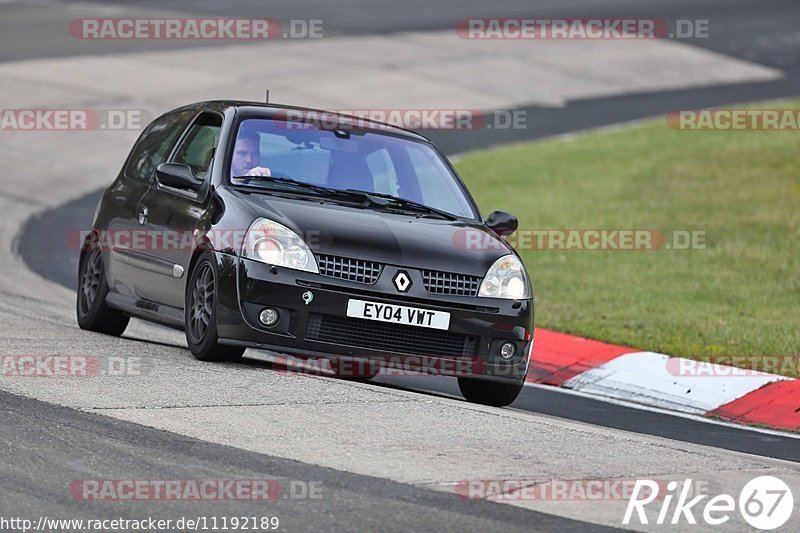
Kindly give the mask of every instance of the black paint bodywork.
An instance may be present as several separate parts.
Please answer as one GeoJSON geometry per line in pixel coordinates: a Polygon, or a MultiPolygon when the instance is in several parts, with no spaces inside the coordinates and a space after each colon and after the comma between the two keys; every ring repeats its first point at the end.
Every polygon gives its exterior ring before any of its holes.
{"type": "MultiPolygon", "coordinates": [[[[471,357],[476,378],[519,383],[527,371],[533,335],[533,300],[514,300],[430,294],[422,284],[420,268],[482,277],[497,258],[516,252],[485,224],[483,218],[450,220],[388,212],[308,198],[298,198],[246,192],[227,183],[229,157],[238,122],[244,117],[268,118],[291,107],[231,101],[200,102],[174,111],[184,117],[184,130],[202,113],[215,113],[223,119],[217,153],[228,157],[215,157],[209,178],[196,191],[175,189],[162,185],[153,177],[134,179],[123,170],[102,196],[92,227],[95,233],[131,230],[188,232],[196,236],[197,246],[150,250],[119,249],[103,250],[103,264],[110,291],[106,303],[127,314],[182,329],[186,284],[199,253],[209,248],[215,254],[218,279],[218,333],[221,343],[259,348],[298,356],[317,357],[345,356],[366,357],[404,355],[304,338],[311,313],[344,317],[349,297],[450,312],[450,332],[479,337],[476,357],[471,357]],[[269,265],[240,257],[242,237],[251,223],[259,216],[273,220],[302,235],[315,234],[319,238],[309,244],[313,252],[379,262],[385,265],[377,283],[370,285],[269,265]],[[457,245],[460,231],[479,231],[492,246],[467,251],[457,245]],[[281,322],[270,328],[262,327],[257,320],[258,311],[267,305],[281,310],[281,322]],[[400,294],[390,280],[400,268],[413,279],[408,292],[400,294]],[[498,355],[500,341],[515,341],[519,348],[516,356],[506,363],[498,355]],[[314,300],[307,305],[301,295],[312,290],[314,300]],[[143,225],[137,217],[145,208],[148,214],[143,225]],[[174,275],[179,266],[183,275],[174,275]]],[[[383,125],[380,130],[430,144],[428,140],[413,132],[383,125]]],[[[177,135],[164,161],[170,161],[182,135],[177,135]]],[[[464,185],[459,182],[476,213],[480,213],[464,185]]]]}

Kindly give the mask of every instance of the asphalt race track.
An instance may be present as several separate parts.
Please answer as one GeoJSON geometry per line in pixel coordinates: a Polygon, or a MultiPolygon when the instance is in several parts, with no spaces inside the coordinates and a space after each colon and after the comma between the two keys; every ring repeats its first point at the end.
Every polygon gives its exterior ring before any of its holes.
{"type": "MultiPolygon", "coordinates": [[[[368,384],[275,372],[268,364],[251,358],[239,364],[209,365],[193,360],[177,332],[134,321],[121,340],[83,332],[75,325],[71,298],[76,285],[77,253],[66,244],[62,228],[84,228],[90,221],[100,192],[82,184],[111,181],[98,176],[71,187],[69,161],[60,161],[49,190],[46,170],[30,168],[9,149],[0,152],[18,172],[0,198],[7,233],[0,244],[13,252],[0,266],[0,354],[77,353],[142,360],[142,374],[46,384],[21,379],[0,381],[0,429],[6,449],[0,470],[0,516],[83,518],[276,515],[286,530],[602,530],[599,524],[620,525],[623,503],[579,507],[569,502],[515,502],[510,505],[458,498],[451,491],[460,480],[504,477],[566,479],[640,477],[705,479],[726,489],[760,473],[774,472],[799,487],[800,440],[796,437],[745,429],[607,403],[540,387],[527,387],[510,409],[483,408],[462,402],[453,379],[421,376],[381,377],[368,384]],[[88,502],[70,496],[66,487],[79,478],[196,479],[220,477],[312,481],[324,487],[321,499],[280,499],[265,506],[251,502],[88,502]]],[[[800,95],[800,7],[796,2],[692,1],[615,1],[599,6],[586,0],[534,3],[517,0],[494,2],[371,2],[356,0],[340,7],[317,2],[290,2],[270,8],[268,17],[324,19],[331,34],[340,37],[451,30],[454,19],[480,16],[581,17],[645,16],[672,19],[709,19],[718,30],[708,39],[692,39],[690,46],[779,70],[783,75],[770,80],[637,92],[570,100],[559,106],[527,105],[516,108],[535,118],[525,130],[430,133],[430,137],[450,155],[494,144],[533,139],[654,116],[673,110],[800,95]]],[[[113,41],[90,48],[63,32],[63,21],[86,16],[113,16],[122,11],[132,16],[263,16],[263,4],[249,0],[172,2],[168,10],[155,0],[109,2],[25,1],[0,3],[0,62],[129,54],[132,48],[113,41]]],[[[198,45],[152,41],[136,51],[174,51],[183,46],[202,52],[198,45]]]]}
{"type": "MultiPolygon", "coordinates": [[[[4,497],[4,510],[13,508],[16,515],[35,516],[45,508],[53,516],[97,518],[138,517],[138,510],[133,505],[120,510],[116,501],[88,510],[76,509],[75,501],[63,490],[64,486],[86,474],[86,450],[105,450],[110,453],[99,453],[92,459],[90,468],[97,471],[126,470],[136,479],[156,470],[168,479],[189,479],[218,476],[221,471],[231,478],[294,480],[314,480],[324,487],[324,497],[313,501],[281,499],[269,503],[269,514],[281,518],[281,527],[290,530],[329,530],[380,529],[389,525],[389,529],[461,531],[475,528],[508,531],[543,531],[581,527],[585,524],[541,513],[501,506],[486,502],[464,501],[442,492],[421,491],[408,485],[373,477],[356,475],[188,438],[178,438],[168,433],[100,416],[82,413],[0,392],[3,410],[7,412],[0,420],[0,429],[6,437],[5,448],[8,455],[15,457],[15,464],[4,464],[4,471],[10,476],[1,483],[4,496],[12,492],[18,496],[10,501],[4,497]],[[47,442],[47,454],[31,446],[31,442],[47,442]],[[26,468],[30,463],[40,463],[49,474],[44,476],[42,470],[26,468]],[[37,425],[28,424],[35,418],[37,425]]],[[[155,502],[148,505],[147,514],[176,520],[182,516],[247,516],[264,513],[263,502],[155,502]]],[[[586,530],[606,530],[599,525],[586,530]]]]}

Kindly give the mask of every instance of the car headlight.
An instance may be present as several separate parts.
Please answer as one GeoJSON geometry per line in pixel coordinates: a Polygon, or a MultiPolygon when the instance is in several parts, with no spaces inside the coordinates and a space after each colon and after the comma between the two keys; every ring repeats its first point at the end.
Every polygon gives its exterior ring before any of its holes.
{"type": "Polygon", "coordinates": [[[315,273],[319,272],[314,256],[310,249],[300,236],[288,228],[276,222],[263,218],[259,218],[252,223],[247,233],[241,256],[272,265],[315,273]]]}
{"type": "Polygon", "coordinates": [[[530,287],[523,264],[515,255],[511,254],[498,258],[488,270],[481,284],[478,295],[480,297],[487,297],[509,299],[529,299],[531,295],[530,287]]]}

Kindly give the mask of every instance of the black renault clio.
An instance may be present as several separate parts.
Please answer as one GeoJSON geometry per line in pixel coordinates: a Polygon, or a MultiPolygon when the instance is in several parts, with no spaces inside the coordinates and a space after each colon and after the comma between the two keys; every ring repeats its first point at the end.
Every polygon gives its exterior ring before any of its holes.
{"type": "Polygon", "coordinates": [[[517,230],[514,216],[496,211],[485,220],[448,160],[425,137],[404,129],[349,116],[301,108],[244,102],[214,101],[189,105],[162,115],[142,132],[117,178],[102,195],[91,229],[82,240],[76,315],[81,328],[120,336],[132,316],[183,329],[192,354],[201,361],[238,359],[247,346],[309,360],[328,360],[336,373],[346,375],[341,361],[369,361],[366,378],[374,376],[382,366],[456,375],[462,392],[469,401],[500,406],[513,402],[524,384],[533,340],[533,302],[528,274],[515,251],[501,237],[517,230]]]}

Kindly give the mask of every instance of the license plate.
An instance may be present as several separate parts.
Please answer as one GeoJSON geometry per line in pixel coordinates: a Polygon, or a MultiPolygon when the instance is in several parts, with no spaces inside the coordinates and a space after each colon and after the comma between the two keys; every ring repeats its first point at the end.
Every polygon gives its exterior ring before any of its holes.
{"type": "Polygon", "coordinates": [[[347,316],[364,319],[401,324],[420,327],[447,330],[450,322],[450,313],[397,305],[350,299],[347,306],[347,316]]]}

